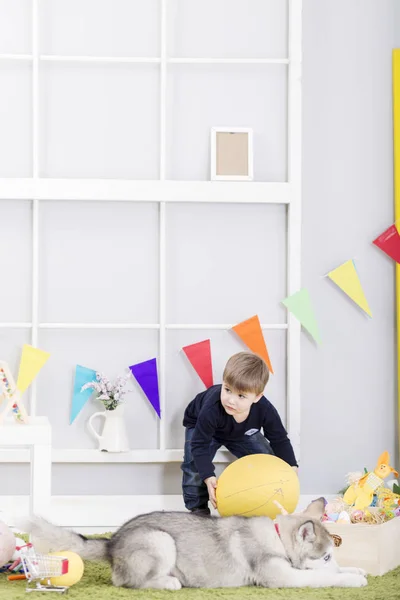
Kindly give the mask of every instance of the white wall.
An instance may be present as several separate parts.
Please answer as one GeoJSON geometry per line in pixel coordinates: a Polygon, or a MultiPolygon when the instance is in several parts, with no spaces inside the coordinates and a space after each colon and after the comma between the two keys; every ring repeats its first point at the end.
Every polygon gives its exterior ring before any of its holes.
{"type": "Polygon", "coordinates": [[[303,60],[304,108],[303,136],[303,282],[314,295],[324,341],[318,350],[304,338],[302,345],[302,442],[303,452],[302,483],[305,494],[317,490],[333,492],[341,488],[346,472],[373,466],[380,453],[387,449],[396,461],[396,399],[394,269],[392,262],[371,245],[372,240],[393,222],[392,146],[391,53],[395,40],[394,2],[386,0],[304,0],[303,60]],[[373,319],[369,321],[352,303],[343,299],[340,290],[320,277],[349,258],[357,259],[357,269],[373,313],[373,319]]]}
{"type": "MultiPolygon", "coordinates": [[[[394,46],[395,0],[303,0],[303,284],[311,290],[323,337],[323,345],[317,349],[304,334],[302,341],[302,461],[300,473],[303,493],[336,492],[348,471],[372,465],[383,449],[395,451],[395,326],[393,265],[370,242],[393,221],[392,168],[391,51],[394,46]],[[358,271],[373,312],[370,322],[321,275],[350,258],[357,258],[358,271]]],[[[283,209],[271,207],[214,207],[206,214],[197,206],[194,227],[188,212],[170,213],[173,243],[170,247],[171,318],[178,320],[188,308],[178,284],[194,264],[195,277],[187,275],[190,290],[201,289],[201,282],[211,280],[219,293],[224,269],[228,268],[229,281],[236,279],[226,264],[226,249],[239,243],[253,255],[259,249],[261,261],[255,270],[265,270],[266,243],[274,247],[258,292],[249,299],[241,296],[220,303],[218,292],[196,307],[204,319],[218,322],[229,311],[228,323],[258,313],[268,322],[282,319],[282,311],[274,309],[284,283],[283,209]],[[259,226],[259,241],[241,237],[242,223],[247,217],[249,230],[259,226]],[[200,241],[208,224],[212,227],[205,264],[200,241]],[[182,254],[180,244],[187,249],[189,239],[194,245],[182,254]]],[[[90,334],[87,343],[81,336],[64,332],[62,341],[51,331],[41,338],[56,356],[53,369],[41,378],[39,398],[53,398],[41,407],[57,425],[56,446],[77,446],[87,438],[83,420],[74,430],[60,425],[68,416],[70,394],[68,369],[91,356],[97,347],[96,366],[117,371],[127,361],[145,359],[157,348],[156,340],[139,332],[133,344],[127,336],[90,334]]],[[[53,302],[42,306],[44,320],[63,318],[50,312],[64,301],[72,320],[91,304],[78,303],[76,294],[82,287],[90,294],[87,277],[75,277],[62,236],[71,231],[85,237],[90,248],[107,262],[107,243],[102,227],[113,218],[112,211],[103,221],[97,212],[94,223],[84,206],[84,222],[77,227],[70,209],[46,207],[41,224],[52,234],[40,242],[45,265],[41,285],[52,293],[53,302]],[[61,262],[77,288],[69,299],[56,271],[61,262]]],[[[171,494],[180,492],[179,464],[164,465],[53,465],[53,494],[171,494]]],[[[57,125],[67,137],[65,147],[50,135],[51,153],[44,152],[44,174],[78,176],[83,160],[89,155],[89,174],[112,176],[156,177],[152,151],[142,165],[135,144],[91,156],[85,145],[79,147],[63,121],[57,125]]],[[[174,448],[182,437],[180,418],[185,403],[197,389],[196,376],[183,363],[178,348],[212,334],[216,344],[215,375],[220,376],[224,360],[241,345],[223,332],[172,333],[169,340],[170,369],[175,375],[168,389],[171,408],[169,443],[174,448]]],[[[224,104],[216,103],[217,114],[210,112],[204,122],[195,123],[196,142],[191,153],[186,126],[176,126],[179,135],[171,142],[171,177],[207,178],[207,144],[201,139],[211,120],[222,117],[224,104]]],[[[259,164],[259,179],[284,179],[284,147],[276,140],[283,127],[280,108],[270,99],[263,122],[260,103],[250,107],[259,115],[262,132],[259,154],[267,159],[259,164]],[[278,111],[279,128],[270,119],[278,111]],[[268,146],[268,132],[275,141],[268,146]],[[279,148],[274,162],[274,146],[279,148]]],[[[123,291],[143,296],[140,318],[152,318],[152,289],[144,289],[137,281],[156,268],[156,251],[139,228],[118,234],[118,223],[135,222],[134,206],[112,227],[117,236],[110,245],[126,254],[128,240],[148,245],[149,265],[128,258],[135,275],[123,291]]],[[[187,107],[186,98],[214,107],[202,67],[198,73],[197,95],[193,78],[183,67],[168,100],[181,111],[187,107]]],[[[140,404],[143,400],[137,392],[129,419],[132,444],[156,444],[155,416],[140,404]]],[[[9,233],[5,250],[12,245],[17,272],[22,273],[27,263],[19,253],[29,252],[29,205],[7,206],[7,218],[24,230],[25,250],[15,240],[22,230],[9,233]]],[[[284,413],[284,335],[274,331],[267,341],[278,368],[268,395],[284,413]]],[[[28,493],[26,465],[0,465],[3,493],[28,493]]],[[[8,320],[24,320],[29,309],[29,283],[7,303],[8,320]]],[[[27,340],[22,332],[0,332],[0,348],[15,364],[18,345],[27,340]]],[[[268,89],[257,66],[246,76],[241,68],[235,74],[265,99],[268,89]]],[[[59,69],[47,64],[48,93],[60,102],[59,69]]],[[[246,115],[250,100],[244,92],[235,112],[231,106],[227,124],[246,115]]],[[[278,100],[285,101],[280,77],[268,81],[278,100]]],[[[132,316],[125,294],[118,299],[118,316],[132,316]]],[[[98,143],[97,129],[102,113],[91,115],[92,142],[98,143]]],[[[106,310],[111,300],[96,289],[97,309],[106,310]]],[[[267,51],[280,55],[279,44],[271,47],[252,47],[252,54],[267,51]]],[[[102,110],[119,100],[109,88],[102,110]]],[[[190,39],[180,40],[179,49],[191,54],[190,39]]],[[[117,70],[116,89],[120,89],[127,71],[117,70]]],[[[46,39],[46,51],[68,52],[68,47],[56,48],[46,39]]],[[[55,124],[53,111],[45,114],[45,125],[55,124]]],[[[98,67],[88,68],[93,81],[98,81],[98,67]]],[[[149,205],[148,226],[153,227],[154,216],[149,205]]],[[[72,247],[74,262],[83,251],[72,247]]],[[[217,67],[216,85],[225,75],[217,67]]],[[[24,154],[22,167],[28,171],[29,160],[24,154]]],[[[112,47],[111,53],[133,50],[112,47]]],[[[122,128],[125,120],[118,114],[116,120],[122,128]]],[[[130,98],[137,102],[133,89],[129,88],[130,98]]],[[[84,105],[89,112],[96,99],[84,105]]],[[[139,100],[137,106],[152,111],[139,100]]],[[[7,176],[23,176],[10,171],[7,176]]]]}

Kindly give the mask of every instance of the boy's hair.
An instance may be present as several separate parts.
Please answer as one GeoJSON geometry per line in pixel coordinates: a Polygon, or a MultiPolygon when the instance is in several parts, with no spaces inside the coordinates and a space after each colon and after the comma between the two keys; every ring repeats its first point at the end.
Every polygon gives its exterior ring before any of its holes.
{"type": "Polygon", "coordinates": [[[255,354],[246,352],[239,352],[231,357],[226,364],[223,374],[223,381],[238,392],[251,392],[257,394],[262,393],[269,379],[269,370],[264,360],[259,356],[255,354]]]}

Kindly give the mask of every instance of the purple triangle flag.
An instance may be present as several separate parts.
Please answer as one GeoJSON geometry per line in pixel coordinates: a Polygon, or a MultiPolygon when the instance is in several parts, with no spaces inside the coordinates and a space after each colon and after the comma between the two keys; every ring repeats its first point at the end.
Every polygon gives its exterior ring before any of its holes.
{"type": "Polygon", "coordinates": [[[161,417],[158,381],[156,357],[147,361],[130,366],[129,368],[132,374],[137,381],[159,417],[161,417]]]}

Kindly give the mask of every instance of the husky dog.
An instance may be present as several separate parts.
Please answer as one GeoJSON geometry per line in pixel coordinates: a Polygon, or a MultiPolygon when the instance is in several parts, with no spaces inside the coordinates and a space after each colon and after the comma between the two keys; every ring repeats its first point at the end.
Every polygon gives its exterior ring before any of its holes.
{"type": "Polygon", "coordinates": [[[55,526],[42,519],[33,519],[27,528],[37,549],[43,551],[74,551],[87,560],[107,559],[112,565],[112,581],[114,585],[130,588],[153,588],[177,590],[183,587],[205,588],[236,587],[256,585],[268,588],[323,587],[361,587],[367,585],[366,572],[357,568],[339,568],[333,557],[333,540],[320,521],[324,510],[324,499],[319,499],[309,505],[304,513],[277,517],[276,524],[267,517],[205,517],[183,512],[155,512],[138,516],[126,523],[108,539],[88,539],[71,531],[55,526]]]}

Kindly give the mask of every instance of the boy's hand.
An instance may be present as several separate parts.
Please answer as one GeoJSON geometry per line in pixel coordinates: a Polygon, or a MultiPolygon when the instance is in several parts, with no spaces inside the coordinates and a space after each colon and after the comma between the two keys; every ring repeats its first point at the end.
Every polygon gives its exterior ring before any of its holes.
{"type": "Polygon", "coordinates": [[[206,479],[205,478],[205,483],[207,486],[210,501],[211,501],[213,508],[217,508],[216,498],[216,494],[217,480],[215,476],[213,476],[206,479]]]}

